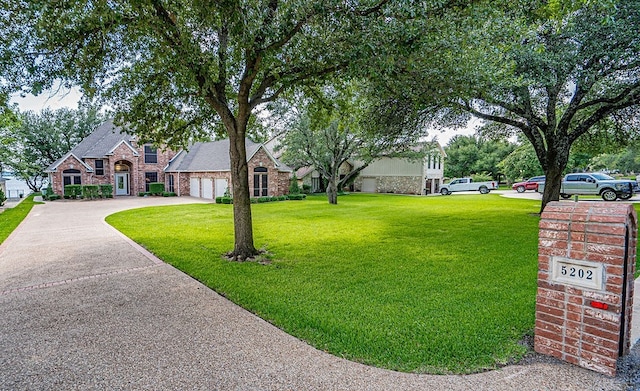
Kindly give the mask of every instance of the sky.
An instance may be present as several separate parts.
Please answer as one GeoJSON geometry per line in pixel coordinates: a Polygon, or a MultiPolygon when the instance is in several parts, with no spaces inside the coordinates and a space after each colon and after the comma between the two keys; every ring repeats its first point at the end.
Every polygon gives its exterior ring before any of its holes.
{"type": "Polygon", "coordinates": [[[23,97],[18,94],[13,94],[10,103],[17,103],[20,111],[33,111],[38,112],[46,108],[54,110],[64,107],[74,109],[78,109],[78,103],[81,97],[81,93],[76,89],[70,89],[72,90],[58,91],[56,95],[50,91],[46,91],[37,96],[27,94],[23,97]]]}
{"type": "MultiPolygon", "coordinates": [[[[53,110],[65,107],[73,109],[77,109],[81,94],[78,89],[59,91],[54,94],[48,90],[37,96],[29,94],[23,97],[17,94],[12,96],[11,103],[16,103],[21,111],[31,111],[38,112],[46,108],[53,110]]],[[[473,125],[467,128],[455,130],[449,130],[444,132],[434,131],[428,135],[427,139],[432,140],[435,136],[438,142],[443,146],[447,145],[450,139],[456,135],[472,135],[475,131],[473,125]]]]}

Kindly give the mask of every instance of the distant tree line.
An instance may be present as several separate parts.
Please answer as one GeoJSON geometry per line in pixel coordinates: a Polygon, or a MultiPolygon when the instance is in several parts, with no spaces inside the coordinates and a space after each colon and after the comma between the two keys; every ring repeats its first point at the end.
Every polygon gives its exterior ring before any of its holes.
{"type": "MultiPolygon", "coordinates": [[[[446,178],[475,176],[479,175],[510,183],[534,176],[544,175],[544,171],[540,165],[533,147],[530,143],[518,141],[514,142],[503,140],[485,140],[481,137],[476,135],[468,136],[459,135],[454,137],[444,148],[447,155],[444,174],[446,178]]],[[[634,177],[640,172],[640,142],[634,142],[626,146],[610,142],[605,145],[600,145],[596,148],[585,146],[575,148],[571,153],[564,174],[571,172],[595,171],[634,177]],[[598,151],[608,151],[604,153],[598,151]]]]}

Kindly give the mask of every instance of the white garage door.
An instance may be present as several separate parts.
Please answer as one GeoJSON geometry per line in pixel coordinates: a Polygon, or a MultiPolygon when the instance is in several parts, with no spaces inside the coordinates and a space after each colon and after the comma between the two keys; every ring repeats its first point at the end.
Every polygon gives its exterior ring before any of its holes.
{"type": "Polygon", "coordinates": [[[377,183],[376,178],[363,178],[362,191],[363,192],[371,193],[375,193],[377,188],[377,183]]]}
{"type": "Polygon", "coordinates": [[[202,197],[208,199],[213,199],[213,180],[209,178],[202,178],[201,184],[202,188],[202,197]]]}
{"type": "Polygon", "coordinates": [[[190,196],[195,197],[200,197],[200,178],[190,178],[190,196]]]}
{"type": "Polygon", "coordinates": [[[228,184],[227,179],[215,179],[215,196],[217,197],[223,197],[228,186],[228,184]]]}

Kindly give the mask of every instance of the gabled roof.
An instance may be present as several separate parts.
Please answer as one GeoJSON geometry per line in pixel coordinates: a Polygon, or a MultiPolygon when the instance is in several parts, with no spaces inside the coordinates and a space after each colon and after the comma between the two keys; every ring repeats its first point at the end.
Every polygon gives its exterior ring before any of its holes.
{"type": "MultiPolygon", "coordinates": [[[[174,157],[164,172],[201,172],[230,171],[231,167],[229,152],[229,139],[210,142],[199,142],[192,145],[188,151],[183,150],[174,157]]],[[[280,171],[291,171],[291,169],[274,158],[269,151],[265,148],[263,144],[256,143],[246,138],[245,143],[247,158],[249,161],[261,148],[265,151],[269,157],[280,171]]]]}
{"type": "Polygon", "coordinates": [[[45,171],[46,172],[55,172],[60,164],[67,160],[67,159],[71,157],[78,161],[78,163],[85,167],[85,169],[89,172],[93,172],[93,168],[92,167],[88,165],[75,155],[72,151],[70,151],[62,157],[55,162],[50,165],[45,171]]]}
{"type": "Polygon", "coordinates": [[[127,133],[122,132],[122,128],[115,126],[112,120],[107,120],[86,137],[75,147],[70,151],[80,158],[102,158],[111,155],[118,146],[123,143],[133,151],[137,155],[139,155],[131,143],[135,138],[127,133]]]}

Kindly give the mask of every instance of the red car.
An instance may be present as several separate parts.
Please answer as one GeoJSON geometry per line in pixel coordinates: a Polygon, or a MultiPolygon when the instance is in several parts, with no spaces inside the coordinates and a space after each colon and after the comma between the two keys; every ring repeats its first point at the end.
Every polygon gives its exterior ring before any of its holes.
{"type": "Polygon", "coordinates": [[[537,191],[539,183],[545,183],[545,176],[536,176],[538,177],[533,177],[523,182],[514,183],[511,188],[519,193],[523,193],[527,190],[537,191]]]}

